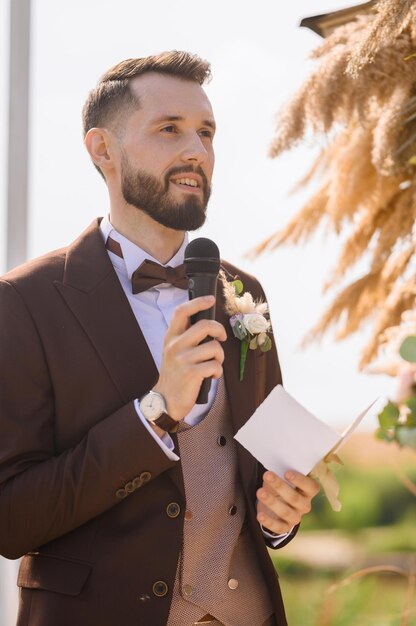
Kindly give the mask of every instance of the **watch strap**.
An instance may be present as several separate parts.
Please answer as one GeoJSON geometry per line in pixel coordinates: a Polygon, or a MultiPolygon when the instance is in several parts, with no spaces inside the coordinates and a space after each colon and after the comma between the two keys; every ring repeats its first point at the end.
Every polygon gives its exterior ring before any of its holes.
{"type": "Polygon", "coordinates": [[[179,422],[170,417],[167,413],[164,412],[155,420],[151,422],[163,430],[172,433],[177,431],[179,427],[179,422]]]}

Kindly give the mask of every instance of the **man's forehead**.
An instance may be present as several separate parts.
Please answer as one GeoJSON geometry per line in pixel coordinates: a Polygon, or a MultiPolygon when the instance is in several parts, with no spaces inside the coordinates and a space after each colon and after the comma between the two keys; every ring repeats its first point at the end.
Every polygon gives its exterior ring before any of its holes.
{"type": "Polygon", "coordinates": [[[199,114],[203,117],[214,122],[213,111],[209,100],[204,90],[197,82],[170,75],[154,72],[149,72],[131,80],[131,90],[139,98],[141,110],[148,109],[152,116],[183,117],[191,113],[199,114]]]}

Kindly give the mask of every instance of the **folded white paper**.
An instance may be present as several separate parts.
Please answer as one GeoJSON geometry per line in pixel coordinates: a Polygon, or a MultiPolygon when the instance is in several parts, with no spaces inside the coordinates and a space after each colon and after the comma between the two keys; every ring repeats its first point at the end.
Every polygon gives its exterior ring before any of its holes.
{"type": "Polygon", "coordinates": [[[362,412],[344,432],[340,434],[317,418],[294,399],[281,385],[277,385],[258,408],[252,416],[236,434],[235,439],[242,445],[265,467],[283,477],[287,470],[292,469],[306,475],[312,470],[319,461],[323,459],[331,452],[336,452],[352,433],[375,402],[362,412]]]}

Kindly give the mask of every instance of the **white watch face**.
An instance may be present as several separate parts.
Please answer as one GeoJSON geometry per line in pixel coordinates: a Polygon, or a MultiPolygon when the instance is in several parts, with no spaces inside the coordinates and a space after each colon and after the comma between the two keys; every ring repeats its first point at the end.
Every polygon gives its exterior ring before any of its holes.
{"type": "Polygon", "coordinates": [[[151,421],[156,420],[165,410],[165,404],[162,396],[155,392],[148,392],[140,401],[140,408],[145,418],[151,421]]]}

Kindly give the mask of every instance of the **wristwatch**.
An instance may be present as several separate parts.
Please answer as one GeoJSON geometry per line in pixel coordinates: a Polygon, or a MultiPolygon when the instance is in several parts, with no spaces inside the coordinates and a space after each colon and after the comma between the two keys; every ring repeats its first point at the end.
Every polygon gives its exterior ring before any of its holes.
{"type": "Polygon", "coordinates": [[[163,430],[169,432],[176,432],[179,427],[179,422],[170,417],[166,412],[166,404],[164,398],[160,393],[154,391],[150,391],[139,400],[139,406],[143,415],[148,422],[157,426],[163,430]]]}

